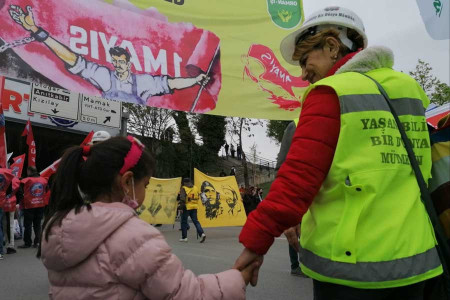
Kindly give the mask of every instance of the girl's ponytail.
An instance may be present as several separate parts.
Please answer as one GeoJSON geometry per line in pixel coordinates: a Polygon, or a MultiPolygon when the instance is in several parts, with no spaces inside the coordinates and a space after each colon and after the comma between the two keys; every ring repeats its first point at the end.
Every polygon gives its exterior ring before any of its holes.
{"type": "MultiPolygon", "coordinates": [[[[74,207],[77,213],[85,203],[84,203],[79,191],[79,176],[81,167],[84,162],[83,155],[83,147],[75,146],[66,151],[62,158],[53,182],[51,189],[50,199],[45,219],[43,225],[43,231],[41,235],[41,242],[44,237],[47,242],[48,240],[50,230],[54,224],[60,225],[65,216],[66,216],[74,207]]],[[[40,257],[40,246],[39,248],[37,256],[40,257]]],[[[91,208],[87,205],[89,210],[91,208]]]]}

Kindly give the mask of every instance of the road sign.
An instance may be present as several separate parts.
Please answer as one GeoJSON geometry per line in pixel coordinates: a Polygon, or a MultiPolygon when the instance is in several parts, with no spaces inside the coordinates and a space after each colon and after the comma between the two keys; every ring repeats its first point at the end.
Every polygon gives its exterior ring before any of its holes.
{"type": "Polygon", "coordinates": [[[79,108],[78,94],[76,93],[42,84],[33,84],[32,86],[31,99],[29,103],[29,112],[38,113],[49,116],[59,117],[65,119],[78,120],[78,106],[79,108]]]}
{"type": "Polygon", "coordinates": [[[98,97],[95,97],[83,95],[80,94],[81,110],[80,120],[83,122],[93,123],[98,125],[116,128],[121,128],[122,103],[118,101],[109,100],[98,97]]]}

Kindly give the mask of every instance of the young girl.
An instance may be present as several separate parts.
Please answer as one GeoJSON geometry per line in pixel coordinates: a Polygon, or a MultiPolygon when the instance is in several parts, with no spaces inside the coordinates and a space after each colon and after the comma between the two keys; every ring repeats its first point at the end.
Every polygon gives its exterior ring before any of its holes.
{"type": "Polygon", "coordinates": [[[245,299],[245,289],[259,263],[252,264],[240,271],[233,269],[221,273],[196,276],[190,271],[184,269],[180,260],[174,255],[160,232],[137,217],[135,210],[144,200],[146,187],[154,169],[154,162],[150,154],[138,140],[129,136],[128,138],[116,137],[92,146],[74,147],[67,150],[62,159],[54,182],[38,255],[47,269],[50,283],[50,299],[192,299],[245,299]]]}

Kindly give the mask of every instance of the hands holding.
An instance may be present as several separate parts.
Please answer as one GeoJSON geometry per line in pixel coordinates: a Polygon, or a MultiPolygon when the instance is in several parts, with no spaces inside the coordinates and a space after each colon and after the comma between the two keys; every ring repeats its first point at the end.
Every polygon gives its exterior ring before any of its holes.
{"type": "Polygon", "coordinates": [[[199,75],[196,78],[196,80],[197,84],[198,84],[204,87],[207,85],[210,79],[210,77],[203,73],[199,75]]]}
{"type": "Polygon", "coordinates": [[[263,256],[257,254],[246,248],[245,248],[234,264],[233,268],[240,271],[246,284],[251,283],[252,286],[256,286],[258,280],[259,270],[263,262],[263,256]]]}

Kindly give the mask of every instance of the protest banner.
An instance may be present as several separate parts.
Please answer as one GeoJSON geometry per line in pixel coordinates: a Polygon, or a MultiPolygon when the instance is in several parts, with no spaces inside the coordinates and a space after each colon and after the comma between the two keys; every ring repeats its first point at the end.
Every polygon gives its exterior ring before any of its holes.
{"type": "Polygon", "coordinates": [[[151,224],[174,224],[177,212],[177,197],[179,193],[181,185],[181,178],[161,179],[152,177],[146,189],[146,194],[144,202],[137,210],[139,217],[143,220],[151,224]]]}
{"type": "MultiPolygon", "coordinates": [[[[281,60],[279,48],[280,39],[303,22],[302,0],[275,0],[242,2],[237,0],[213,2],[204,0],[190,1],[106,1],[76,0],[56,1],[4,0],[0,10],[2,21],[0,37],[5,43],[0,47],[0,74],[38,83],[44,78],[49,80],[61,88],[77,93],[151,106],[198,113],[207,113],[216,115],[289,120],[296,118],[300,112],[300,99],[308,84],[300,79],[300,68],[291,66],[281,60]],[[13,49],[13,54],[1,55],[6,49],[13,49]],[[30,67],[40,75],[29,72],[30,67]]],[[[39,97],[40,101],[61,102],[66,98],[57,97],[49,91],[39,97]]]]}
{"type": "Polygon", "coordinates": [[[200,198],[198,212],[198,219],[202,226],[205,227],[241,226],[245,224],[246,216],[243,204],[236,179],[234,176],[221,177],[212,177],[207,175],[196,169],[194,169],[194,177],[195,185],[200,189],[200,198]]]}

